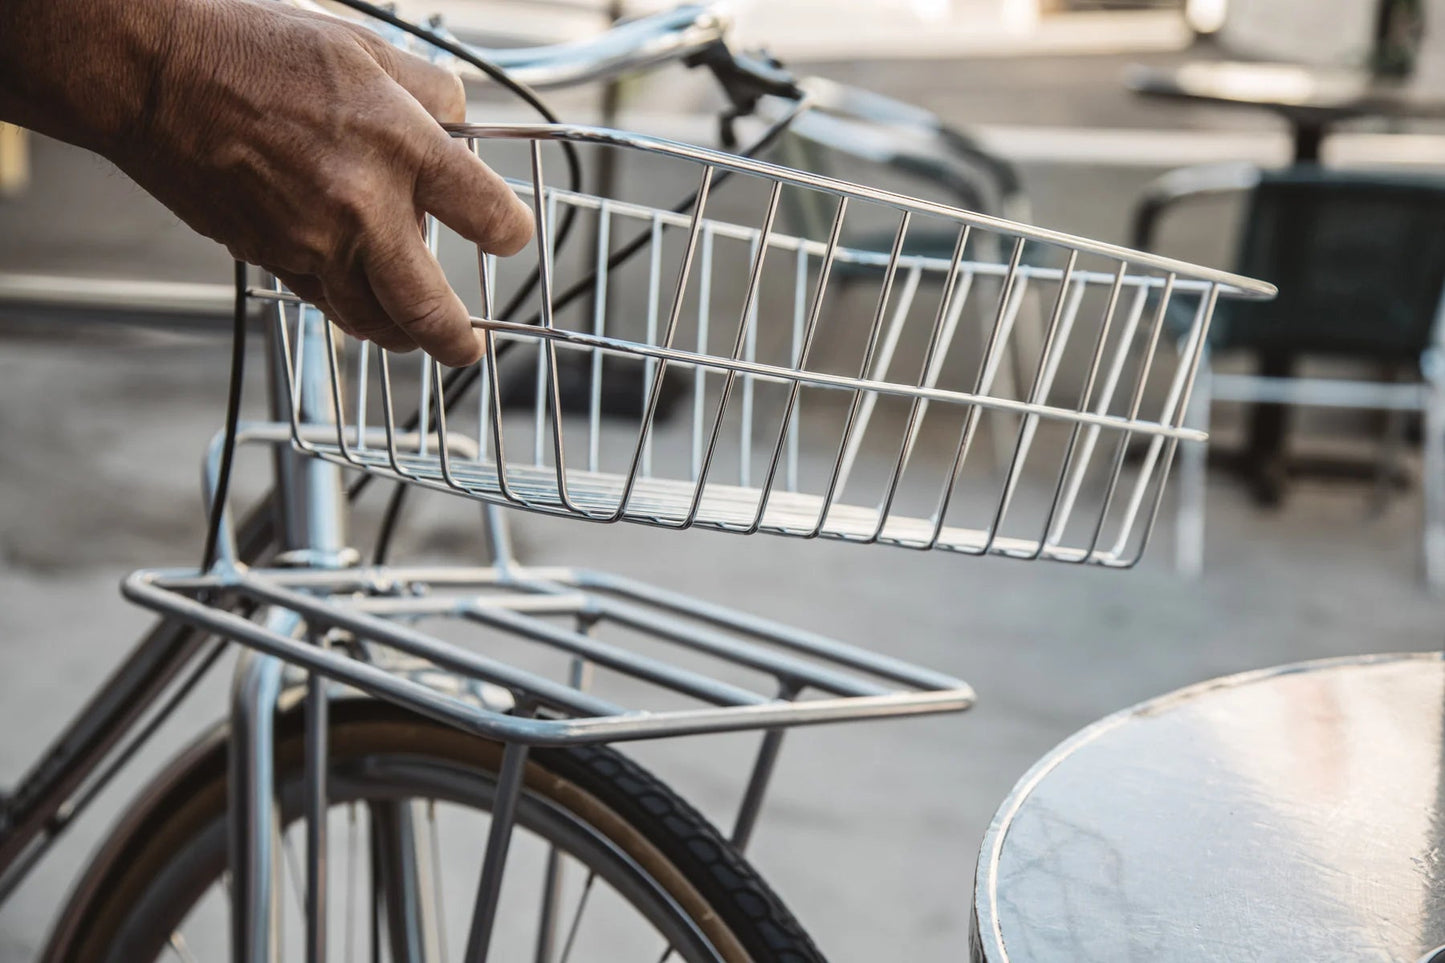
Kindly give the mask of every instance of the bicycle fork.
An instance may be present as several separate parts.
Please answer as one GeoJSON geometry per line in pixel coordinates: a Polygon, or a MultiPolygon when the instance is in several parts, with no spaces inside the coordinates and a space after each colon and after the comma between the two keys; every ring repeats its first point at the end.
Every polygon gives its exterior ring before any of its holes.
{"type": "MultiPolygon", "coordinates": [[[[233,963],[278,963],[281,957],[279,917],[283,843],[275,762],[275,725],[287,666],[279,659],[247,650],[237,662],[230,709],[230,790],[228,824],[231,877],[231,939],[233,963]]],[[[411,802],[370,805],[372,881],[371,913],[385,912],[387,937],[393,958],[416,963],[439,962],[441,939],[411,802]]],[[[344,491],[339,467],[278,446],[275,456],[285,559],[316,567],[345,567],[355,555],[346,547],[344,491]]],[[[306,740],[304,802],[306,831],[305,916],[306,963],[327,961],[327,837],[328,701],[325,678],[310,672],[305,693],[306,740]]],[[[467,963],[485,963],[525,770],[527,746],[513,743],[506,745],[492,809],[493,814],[464,959],[467,963]]],[[[319,312],[302,307],[297,336],[299,364],[293,374],[300,393],[302,423],[336,423],[328,382],[326,322],[319,312]]],[[[286,359],[280,356],[279,338],[269,344],[272,404],[278,420],[289,408],[286,359]]],[[[296,614],[277,611],[268,618],[268,628],[289,636],[300,628],[296,614]]],[[[502,564],[509,553],[498,520],[492,516],[493,548],[502,564]]],[[[327,644],[322,629],[310,627],[312,644],[327,644]]]]}

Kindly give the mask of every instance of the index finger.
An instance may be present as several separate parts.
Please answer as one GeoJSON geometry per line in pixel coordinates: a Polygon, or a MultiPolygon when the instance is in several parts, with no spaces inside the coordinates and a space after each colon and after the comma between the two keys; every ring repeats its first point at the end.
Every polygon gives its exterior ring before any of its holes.
{"type": "Polygon", "coordinates": [[[415,199],[418,206],[431,213],[457,233],[479,245],[489,253],[509,256],[521,250],[532,237],[534,216],[531,208],[520,200],[508,184],[471,151],[466,142],[443,133],[418,172],[415,199]]]}
{"type": "Polygon", "coordinates": [[[391,319],[417,345],[438,361],[455,367],[477,362],[483,354],[483,339],[472,329],[469,315],[464,305],[449,285],[442,269],[406,216],[399,216],[392,220],[395,229],[376,239],[362,253],[362,264],[377,302],[391,319]]]}

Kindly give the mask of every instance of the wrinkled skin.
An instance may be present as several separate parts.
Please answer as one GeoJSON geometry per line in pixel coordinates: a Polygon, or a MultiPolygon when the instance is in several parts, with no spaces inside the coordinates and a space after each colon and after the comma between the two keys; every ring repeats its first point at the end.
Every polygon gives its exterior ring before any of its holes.
{"type": "Polygon", "coordinates": [[[235,257],[270,270],[349,332],[396,351],[419,347],[449,366],[477,361],[482,343],[418,230],[425,212],[494,254],[511,255],[532,236],[531,214],[497,175],[438,125],[464,119],[465,99],[460,81],[452,74],[392,47],[363,27],[268,0],[0,0],[0,117],[103,153],[195,230],[224,244],[235,257]]]}

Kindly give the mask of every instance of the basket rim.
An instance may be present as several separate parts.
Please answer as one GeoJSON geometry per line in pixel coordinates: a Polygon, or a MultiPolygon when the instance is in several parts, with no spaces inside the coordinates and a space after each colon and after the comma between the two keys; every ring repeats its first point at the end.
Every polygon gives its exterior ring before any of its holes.
{"type": "Polygon", "coordinates": [[[796,186],[885,205],[909,213],[942,218],[1005,235],[1110,258],[1196,280],[1219,284],[1221,296],[1264,301],[1276,297],[1278,287],[1268,282],[1122,246],[1038,227],[771,163],[651,135],[596,126],[571,124],[462,123],[442,125],[454,137],[595,143],[664,154],[734,172],[773,179],[796,186]]]}

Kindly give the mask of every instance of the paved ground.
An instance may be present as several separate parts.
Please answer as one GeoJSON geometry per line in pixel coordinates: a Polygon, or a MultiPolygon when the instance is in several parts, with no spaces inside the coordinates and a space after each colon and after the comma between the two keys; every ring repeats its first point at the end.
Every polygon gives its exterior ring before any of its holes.
{"type": "MultiPolygon", "coordinates": [[[[1144,568],[1120,574],[761,538],[744,539],[518,519],[517,534],[523,556],[608,568],[828,633],[960,675],[977,686],[981,702],[964,717],[798,732],[787,741],[774,798],[756,837],[756,860],[836,960],[955,960],[963,957],[975,845],[1000,798],[1035,758],[1084,723],[1135,701],[1211,676],[1301,659],[1355,652],[1434,649],[1442,644],[1442,607],[1417,584],[1418,498],[1409,492],[1376,516],[1360,488],[1300,484],[1282,512],[1260,513],[1223,479],[1210,489],[1208,565],[1202,582],[1183,582],[1169,572],[1170,534],[1162,531],[1144,568]]],[[[220,420],[226,345],[208,337],[131,335],[86,328],[40,329],[11,322],[0,356],[0,707],[0,778],[14,778],[147,622],[114,591],[119,577],[136,566],[190,561],[197,553],[201,511],[194,483],[198,452],[220,420]]],[[[1079,60],[1055,68],[1072,107],[1060,106],[1037,68],[993,60],[989,74],[1017,77],[984,96],[963,82],[938,87],[932,105],[958,119],[1149,125],[1160,115],[1136,113],[1110,91],[1119,64],[1079,60]]],[[[68,266],[142,258],[172,272],[189,243],[115,175],[104,173],[70,192],[92,240],[60,251],[68,266]]],[[[1122,235],[1127,200],[1153,169],[1135,166],[1081,169],[1039,163],[1026,171],[1041,222],[1110,238],[1122,235]]],[[[71,876],[136,782],[115,788],[0,915],[0,962],[28,960],[71,876]]],[[[744,739],[714,739],[639,747],[637,752],[718,820],[726,820],[741,788],[744,739]]],[[[472,509],[435,498],[411,516],[404,550],[428,557],[471,557],[472,509]]],[[[3,267],[36,267],[52,230],[34,197],[0,213],[3,267]]],[[[861,82],[908,96],[936,89],[924,67],[864,65],[836,69],[861,82]]],[[[217,713],[220,681],[182,715],[150,762],[217,713]]],[[[180,275],[224,279],[224,260],[211,254],[180,275]]],[[[47,153],[41,175],[77,160],[47,153]]],[[[249,465],[242,490],[256,491],[259,473],[249,465]]],[[[48,180],[36,196],[60,197],[48,180]]]]}

